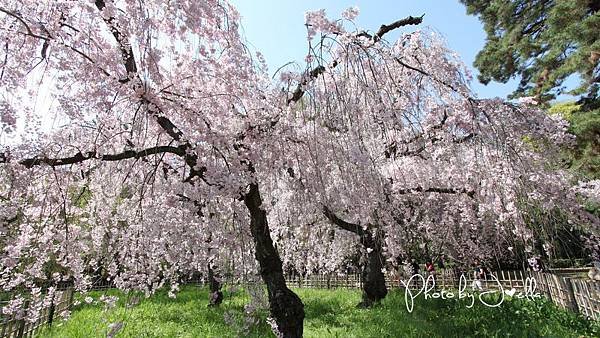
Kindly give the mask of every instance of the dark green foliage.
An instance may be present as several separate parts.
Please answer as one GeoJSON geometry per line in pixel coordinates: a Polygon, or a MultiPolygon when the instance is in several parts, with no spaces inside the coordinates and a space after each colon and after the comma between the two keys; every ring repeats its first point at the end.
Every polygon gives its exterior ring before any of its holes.
{"type": "MultiPolygon", "coordinates": [[[[600,108],[598,104],[600,100],[595,101],[583,99],[578,102],[568,102],[556,103],[547,110],[550,115],[560,115],[570,123],[569,131],[577,137],[574,147],[565,147],[562,151],[562,157],[566,165],[575,176],[577,181],[584,181],[600,179],[600,108]]],[[[553,248],[553,256],[549,265],[555,267],[574,266],[580,264],[589,264],[591,259],[590,252],[586,250],[585,239],[589,237],[589,229],[570,225],[560,211],[554,211],[544,210],[540,208],[537,217],[533,217],[529,222],[536,234],[537,243],[541,246],[542,242],[551,243],[553,248]]],[[[582,201],[587,211],[600,217],[600,205],[591,201],[582,201]]],[[[538,253],[543,254],[543,250],[537,248],[538,253]]]]}
{"type": "MultiPolygon", "coordinates": [[[[567,215],[559,209],[546,209],[541,206],[536,207],[532,207],[525,218],[525,222],[532,231],[534,235],[533,246],[533,254],[539,256],[547,268],[572,267],[586,265],[591,263],[590,256],[590,252],[586,249],[585,240],[589,235],[586,228],[573,224],[569,224],[567,215]],[[544,249],[544,244],[550,244],[549,252],[544,249]]],[[[523,253],[523,247],[518,250],[514,250],[520,257],[523,262],[532,255],[523,253]]]]}
{"type": "Polygon", "coordinates": [[[574,102],[564,102],[556,104],[549,108],[549,114],[559,114],[568,121],[570,122],[570,132],[576,136],[576,146],[572,149],[565,150],[565,157],[570,168],[584,179],[600,179],[600,108],[588,110],[581,104],[574,102]]]}
{"type": "Polygon", "coordinates": [[[84,185],[83,187],[69,187],[68,191],[70,200],[73,205],[83,209],[88,204],[92,197],[92,193],[88,186],[84,185]]]}
{"type": "Polygon", "coordinates": [[[478,15],[487,34],[486,44],[476,57],[475,66],[480,71],[479,80],[484,83],[494,80],[506,83],[511,77],[520,77],[520,85],[512,96],[536,96],[545,102],[560,94],[565,90],[563,83],[566,78],[573,74],[579,75],[581,79],[579,87],[573,90],[572,94],[586,94],[590,97],[597,97],[600,78],[600,13],[600,0],[460,0],[467,8],[468,14],[478,15]]]}

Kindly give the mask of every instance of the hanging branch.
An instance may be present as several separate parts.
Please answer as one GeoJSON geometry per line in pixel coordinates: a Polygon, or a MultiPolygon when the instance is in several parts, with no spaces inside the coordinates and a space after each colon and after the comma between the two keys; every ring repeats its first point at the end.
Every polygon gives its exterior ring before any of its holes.
{"type": "MultiPolygon", "coordinates": [[[[417,25],[421,23],[424,15],[417,17],[409,16],[409,17],[396,21],[388,25],[382,25],[377,33],[373,36],[364,31],[357,34],[356,37],[367,37],[376,42],[380,41],[385,34],[398,28],[409,25],[417,25]]],[[[298,102],[301,99],[305,92],[303,88],[305,86],[311,81],[315,79],[320,75],[324,73],[326,69],[323,65],[319,65],[307,73],[304,79],[298,84],[291,97],[287,100],[287,104],[298,102]]],[[[333,60],[331,68],[335,68],[338,64],[337,60],[333,60]]]]}

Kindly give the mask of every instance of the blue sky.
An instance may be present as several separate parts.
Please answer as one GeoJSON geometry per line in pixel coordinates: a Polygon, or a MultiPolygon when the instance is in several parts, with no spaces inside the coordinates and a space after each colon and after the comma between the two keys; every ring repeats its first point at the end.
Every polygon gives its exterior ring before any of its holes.
{"type": "MultiPolygon", "coordinates": [[[[516,88],[518,82],[513,80],[507,84],[491,83],[486,86],[479,83],[476,78],[477,72],[472,66],[475,56],[485,43],[485,34],[481,23],[476,17],[467,15],[465,7],[456,0],[341,0],[321,1],[309,0],[305,1],[275,0],[230,0],[238,9],[242,16],[243,31],[250,45],[265,55],[271,74],[281,66],[291,61],[302,63],[307,52],[306,29],[304,25],[304,13],[309,10],[325,9],[330,18],[340,18],[342,11],[351,6],[359,6],[360,14],[356,21],[358,26],[375,32],[381,24],[387,24],[409,15],[418,16],[425,14],[422,26],[428,26],[438,31],[446,38],[448,46],[459,54],[466,65],[472,69],[474,79],[471,85],[475,93],[481,98],[500,97],[504,98],[516,88]]],[[[387,36],[388,41],[395,36],[387,36]]],[[[412,26],[409,30],[414,30],[416,26],[412,26]]]]}

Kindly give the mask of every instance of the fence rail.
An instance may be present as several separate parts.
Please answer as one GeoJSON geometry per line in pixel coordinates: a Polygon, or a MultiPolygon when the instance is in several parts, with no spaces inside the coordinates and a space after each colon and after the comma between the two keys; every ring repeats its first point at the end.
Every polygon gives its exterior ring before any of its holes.
{"type": "MultiPolygon", "coordinates": [[[[361,274],[317,274],[304,277],[296,275],[290,276],[286,276],[286,281],[287,285],[292,287],[323,288],[362,288],[362,281],[361,274]]],[[[482,286],[488,289],[498,288],[499,283],[503,289],[510,289],[514,288],[518,290],[524,287],[528,272],[522,271],[499,271],[490,273],[497,279],[494,279],[489,276],[481,280],[482,286]]],[[[448,269],[436,272],[435,277],[435,283],[437,287],[444,288],[457,288],[459,285],[461,272],[448,269]]],[[[388,288],[404,287],[403,282],[408,284],[408,276],[388,273],[385,278],[388,288]]],[[[410,283],[409,287],[415,289],[422,287],[422,283],[419,279],[415,279],[410,283]]],[[[474,277],[466,273],[464,282],[467,286],[471,286],[474,277]]],[[[428,275],[424,275],[425,280],[428,275]]]]}
{"type": "MultiPolygon", "coordinates": [[[[578,279],[545,272],[519,271],[497,271],[481,280],[481,286],[486,289],[499,289],[499,285],[505,290],[512,290],[523,291],[528,284],[531,288],[531,279],[535,281],[535,291],[540,293],[561,307],[584,315],[592,319],[600,320],[600,282],[584,279],[578,279]]],[[[42,325],[51,324],[56,317],[70,310],[73,303],[73,288],[68,289],[57,292],[56,299],[52,306],[42,311],[40,317],[34,322],[30,322],[20,317],[10,317],[2,318],[2,324],[0,337],[12,338],[33,337],[42,325]]],[[[362,279],[360,274],[317,274],[306,276],[286,276],[286,282],[289,287],[304,288],[362,288],[362,279]]],[[[436,272],[435,283],[438,288],[458,288],[461,272],[447,269],[436,272]]],[[[408,276],[391,273],[387,273],[386,278],[387,288],[403,288],[408,276]]],[[[112,283],[104,282],[93,286],[94,290],[100,290],[112,288],[112,283]]],[[[473,275],[465,273],[464,285],[470,288],[474,280],[473,275]]],[[[423,288],[421,280],[409,284],[410,288],[423,288]]],[[[204,285],[204,280],[188,280],[189,284],[204,285]]],[[[234,281],[225,279],[224,284],[240,284],[234,281]]],[[[23,309],[27,308],[26,302],[23,309]]]]}

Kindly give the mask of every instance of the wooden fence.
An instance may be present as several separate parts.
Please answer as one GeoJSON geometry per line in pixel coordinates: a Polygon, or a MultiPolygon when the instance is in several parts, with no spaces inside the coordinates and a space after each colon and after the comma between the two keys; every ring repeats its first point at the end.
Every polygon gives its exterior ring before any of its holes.
{"type": "MultiPolygon", "coordinates": [[[[302,288],[362,288],[362,279],[360,274],[316,274],[304,277],[296,275],[286,276],[286,282],[288,286],[302,288]]],[[[518,290],[523,288],[527,276],[527,272],[521,271],[500,271],[491,273],[496,277],[497,281],[489,276],[481,280],[482,286],[487,289],[498,288],[498,283],[501,283],[503,289],[510,289],[514,288],[518,290]]],[[[443,288],[458,288],[460,280],[460,272],[447,269],[436,272],[435,279],[436,287],[443,288]]],[[[402,282],[407,283],[409,277],[389,273],[385,277],[388,288],[404,287],[402,282]]],[[[423,285],[420,279],[415,278],[408,286],[412,289],[419,289],[423,285]]],[[[468,288],[473,284],[473,276],[467,273],[464,273],[465,278],[464,283],[468,288]]],[[[425,280],[428,276],[424,274],[425,280]]]]}
{"type": "MultiPolygon", "coordinates": [[[[529,292],[529,294],[539,294],[549,299],[559,306],[581,314],[592,319],[600,320],[600,282],[587,279],[582,279],[567,277],[554,273],[526,271],[496,271],[481,279],[481,285],[484,290],[501,289],[505,291],[529,292]]],[[[360,274],[338,275],[333,275],[287,276],[286,281],[288,286],[302,288],[362,288],[362,280],[360,274]]],[[[443,270],[436,273],[435,282],[437,288],[456,289],[460,286],[460,274],[464,275],[463,286],[471,290],[474,279],[474,274],[450,270],[443,270]]],[[[408,276],[386,274],[386,281],[388,288],[404,288],[404,283],[408,283],[408,276]]],[[[414,279],[408,286],[412,289],[421,289],[423,285],[421,279],[414,279]]]]}
{"type": "Polygon", "coordinates": [[[538,286],[538,290],[560,307],[581,313],[589,318],[600,320],[600,281],[595,281],[588,279],[580,279],[560,276],[555,274],[536,272],[530,272],[530,276],[536,280],[538,286]]]}
{"type": "MultiPolygon", "coordinates": [[[[33,337],[44,324],[51,325],[55,318],[64,314],[70,310],[73,302],[73,295],[74,293],[72,288],[68,288],[68,289],[56,291],[55,300],[50,306],[42,310],[39,317],[35,322],[31,322],[24,318],[24,314],[28,307],[28,303],[26,300],[23,306],[23,315],[15,316],[0,317],[2,324],[0,337],[15,337],[19,338],[26,337],[33,337]]],[[[0,306],[4,306],[4,303],[0,303],[0,306]]]]}
{"type": "MultiPolygon", "coordinates": [[[[600,320],[600,282],[587,279],[580,279],[562,276],[555,273],[524,271],[495,271],[481,280],[481,286],[485,289],[499,289],[499,285],[505,290],[523,292],[527,286],[532,287],[535,283],[535,290],[529,290],[540,294],[551,300],[560,307],[582,314],[591,319],[600,320]]],[[[56,317],[71,309],[73,301],[73,288],[57,291],[56,300],[48,309],[43,310],[38,320],[32,323],[20,317],[10,317],[2,318],[1,337],[32,337],[43,324],[51,324],[56,317]]],[[[286,276],[286,282],[289,287],[304,288],[362,288],[362,279],[360,274],[317,274],[306,276],[286,276]]],[[[459,287],[461,273],[464,277],[463,286],[470,290],[473,282],[473,274],[449,269],[438,271],[435,276],[436,288],[455,289],[459,287]]],[[[402,281],[407,282],[408,276],[389,273],[385,276],[388,288],[404,288],[402,281]]],[[[421,279],[414,279],[408,286],[412,289],[421,289],[423,285],[421,279]]],[[[113,288],[111,283],[105,282],[94,285],[94,289],[99,290],[113,288]]],[[[204,280],[189,280],[188,284],[205,285],[204,280]]],[[[223,280],[225,284],[240,284],[231,280],[223,280]]]]}

